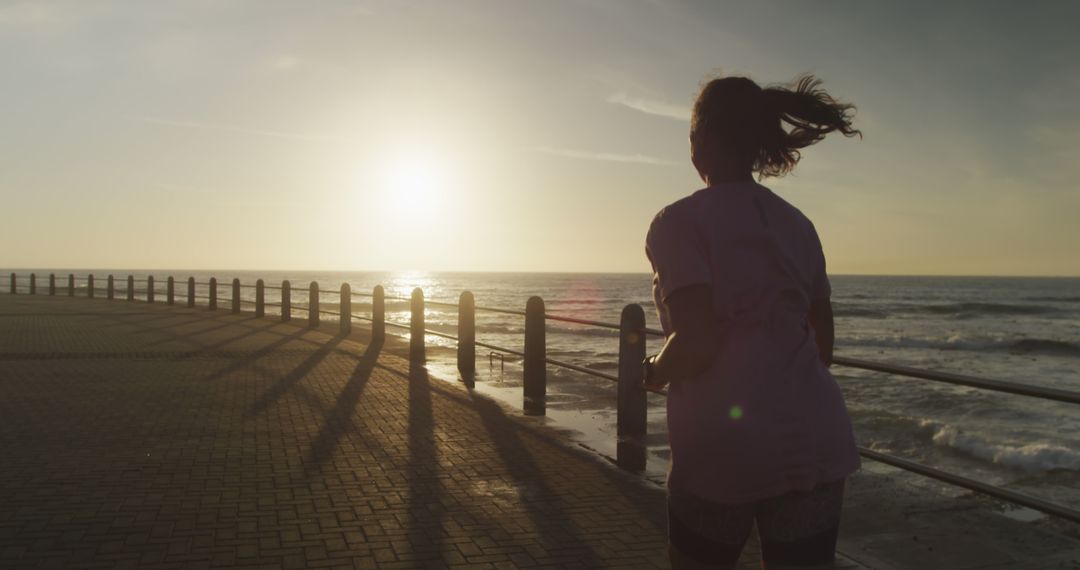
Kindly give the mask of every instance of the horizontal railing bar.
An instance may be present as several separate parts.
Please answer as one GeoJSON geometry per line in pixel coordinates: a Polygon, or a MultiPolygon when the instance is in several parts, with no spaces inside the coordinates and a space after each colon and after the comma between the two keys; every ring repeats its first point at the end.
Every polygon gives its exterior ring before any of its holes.
{"type": "Polygon", "coordinates": [[[371,297],[375,296],[371,293],[359,292],[351,292],[351,296],[356,297],[358,296],[363,297],[371,297]]]}
{"type": "Polygon", "coordinates": [[[296,312],[300,311],[307,312],[309,311],[309,306],[305,305],[298,305],[294,303],[291,303],[291,307],[292,311],[296,312]]]}
{"type": "Polygon", "coordinates": [[[511,354],[518,356],[525,357],[524,353],[519,351],[485,343],[479,341],[475,341],[474,345],[511,354]]]}
{"type": "Polygon", "coordinates": [[[1080,511],[1034,497],[947,472],[918,463],[862,447],[858,447],[859,452],[863,457],[948,483],[997,498],[1011,503],[1020,505],[1075,522],[1080,524],[1080,511]]]}
{"type": "Polygon", "coordinates": [[[390,326],[403,329],[411,330],[411,326],[409,325],[405,325],[390,321],[384,321],[385,326],[390,326]]]}
{"type": "Polygon", "coordinates": [[[425,300],[425,305],[431,305],[445,307],[457,308],[460,306],[455,303],[435,301],[429,300],[425,300]]]}
{"type": "Polygon", "coordinates": [[[580,324],[609,329],[620,330],[620,326],[616,324],[577,318],[544,314],[545,319],[550,320],[580,324]]]}
{"type": "MultiPolygon", "coordinates": [[[[590,375],[617,382],[618,380],[617,376],[611,375],[570,363],[550,358],[545,358],[546,363],[590,375]]],[[[474,341],[476,346],[482,347],[524,357],[524,353],[514,350],[478,341],[474,341]]]]}
{"type": "Polygon", "coordinates": [[[553,365],[583,373],[612,381],[618,382],[618,378],[617,376],[601,372],[578,365],[545,357],[545,362],[553,365]]]}
{"type": "MultiPolygon", "coordinates": [[[[618,324],[613,323],[568,317],[557,315],[545,314],[545,319],[586,325],[617,330],[621,329],[618,324]]],[[[476,310],[516,315],[521,316],[525,316],[525,312],[509,309],[490,307],[476,306],[476,310]]],[[[426,300],[424,304],[458,308],[460,306],[455,303],[443,302],[426,300]]],[[[656,336],[665,336],[664,332],[656,329],[646,328],[645,333],[656,336]]],[[[400,300],[408,300],[401,297],[400,300]]]]}
{"type": "Polygon", "coordinates": [[[280,303],[276,303],[264,302],[264,306],[282,307],[282,304],[280,303]]]}
{"type": "Polygon", "coordinates": [[[425,333],[444,338],[456,341],[459,339],[451,334],[444,333],[430,329],[424,329],[425,333]]]}
{"type": "Polygon", "coordinates": [[[476,306],[475,309],[478,311],[483,311],[492,312],[522,316],[527,314],[523,311],[519,311],[515,310],[487,307],[476,306]]]}
{"type": "Polygon", "coordinates": [[[977,377],[951,373],[938,372],[843,357],[834,357],[833,363],[845,366],[955,384],[1001,392],[1009,393],[1076,404],[1080,404],[1080,392],[1059,389],[977,377]]]}

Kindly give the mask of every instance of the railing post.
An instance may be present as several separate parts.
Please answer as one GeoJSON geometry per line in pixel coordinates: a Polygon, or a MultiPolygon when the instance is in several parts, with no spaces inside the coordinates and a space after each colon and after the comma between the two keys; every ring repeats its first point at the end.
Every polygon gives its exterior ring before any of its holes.
{"type": "Polygon", "coordinates": [[[30,294],[35,296],[36,292],[36,274],[31,272],[30,277],[30,294]]]}
{"type": "Polygon", "coordinates": [[[56,281],[54,273],[50,273],[49,278],[49,296],[55,296],[56,290],[56,281]]]}
{"type": "Polygon", "coordinates": [[[643,372],[642,363],[646,354],[645,316],[642,307],[637,304],[630,304],[624,307],[621,315],[618,372],[617,413],[617,464],[623,469],[638,472],[645,470],[646,462],[647,404],[645,391],[643,387],[643,372]]]}
{"type": "Polygon", "coordinates": [[[173,276],[168,276],[167,280],[166,297],[166,304],[172,306],[175,302],[175,281],[173,276]]]}
{"type": "Polygon", "coordinates": [[[347,283],[342,283],[340,292],[339,327],[340,334],[350,334],[352,323],[351,294],[351,286],[347,283]]]}
{"type": "Polygon", "coordinates": [[[187,283],[187,307],[191,308],[195,307],[195,281],[194,277],[189,277],[187,283]]]}
{"type": "Polygon", "coordinates": [[[208,310],[212,311],[216,311],[217,307],[217,281],[215,277],[211,277],[209,281],[209,293],[208,310]]]}
{"type": "Polygon", "coordinates": [[[256,283],[256,295],[255,314],[256,318],[262,318],[265,314],[265,295],[264,291],[265,287],[263,279],[258,279],[256,283]]]}
{"type": "Polygon", "coordinates": [[[410,345],[409,356],[410,362],[418,363],[422,363],[426,362],[425,345],[424,297],[422,288],[417,287],[412,291],[411,300],[410,337],[410,345]]]}
{"type": "Polygon", "coordinates": [[[10,273],[10,294],[17,294],[17,279],[15,273],[10,273]]]}
{"type": "Polygon", "coordinates": [[[115,289],[114,276],[111,274],[107,276],[107,289],[106,294],[108,300],[114,300],[115,294],[115,289]]]}
{"type": "Polygon", "coordinates": [[[240,296],[241,285],[238,278],[234,278],[232,282],[232,308],[231,310],[232,314],[239,314],[241,309],[240,296]]]}
{"type": "Polygon", "coordinates": [[[75,279],[74,274],[69,274],[68,279],[68,296],[73,298],[75,291],[75,279]]]}
{"type": "Polygon", "coordinates": [[[155,292],[154,291],[154,280],[153,276],[147,276],[147,291],[146,298],[147,302],[152,304],[154,301],[155,292]]]}
{"type": "Polygon", "coordinates": [[[308,328],[318,328],[320,315],[319,308],[319,287],[317,282],[313,281],[309,286],[308,309],[308,328]]]}
{"type": "Polygon", "coordinates": [[[95,290],[94,275],[90,273],[87,278],[87,298],[94,298],[95,294],[95,290]]]}
{"type": "Polygon", "coordinates": [[[372,305],[372,342],[383,342],[385,339],[385,303],[384,290],[381,285],[377,285],[373,288],[372,305]]]}
{"type": "Polygon", "coordinates": [[[134,301],[134,277],[130,274],[127,279],[127,301],[134,301]]]}
{"type": "Polygon", "coordinates": [[[525,324],[524,359],[524,411],[526,415],[546,415],[546,333],[545,308],[543,299],[537,296],[528,298],[526,309],[525,324]]]}
{"type": "Polygon", "coordinates": [[[473,294],[469,291],[465,291],[460,295],[459,302],[458,329],[457,363],[459,372],[466,376],[475,373],[475,304],[473,294]]]}
{"type": "Polygon", "coordinates": [[[281,313],[280,318],[282,322],[287,322],[291,320],[291,283],[287,280],[282,281],[281,296],[281,313]]]}

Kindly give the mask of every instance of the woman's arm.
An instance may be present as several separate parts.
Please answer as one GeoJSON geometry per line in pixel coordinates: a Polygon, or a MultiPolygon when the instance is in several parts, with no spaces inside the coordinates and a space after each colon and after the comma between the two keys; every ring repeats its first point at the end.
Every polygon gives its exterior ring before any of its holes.
{"type": "Polygon", "coordinates": [[[834,320],[830,299],[826,297],[821,301],[816,302],[811,306],[807,321],[814,330],[820,359],[827,367],[831,366],[833,357],[834,337],[834,320]]]}
{"type": "Polygon", "coordinates": [[[705,371],[712,363],[717,353],[718,343],[718,333],[713,308],[713,293],[710,285],[700,284],[685,287],[672,293],[664,302],[672,330],[659,354],[653,359],[653,372],[657,382],[648,386],[657,388],[674,379],[693,377],[705,371]]]}

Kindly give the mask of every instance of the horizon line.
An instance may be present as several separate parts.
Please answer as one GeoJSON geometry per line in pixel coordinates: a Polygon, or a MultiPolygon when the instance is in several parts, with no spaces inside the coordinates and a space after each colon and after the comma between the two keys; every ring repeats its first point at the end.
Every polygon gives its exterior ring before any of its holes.
{"type": "MultiPolygon", "coordinates": [[[[93,273],[97,271],[132,271],[145,273],[156,272],[176,272],[181,271],[199,273],[226,272],[230,271],[250,273],[261,272],[289,273],[392,273],[496,274],[579,275],[652,275],[647,271],[626,271],[534,270],[447,270],[401,269],[267,269],[177,268],[92,268],[86,267],[72,268],[42,267],[2,268],[3,277],[8,277],[11,272],[30,272],[34,273],[46,271],[54,272],[63,271],[68,273],[79,272],[93,273]]],[[[1044,279],[1080,279],[1080,274],[1063,275],[1037,274],[994,274],[972,273],[951,274],[941,273],[839,273],[828,273],[829,277],[921,277],[944,278],[1021,278],[1044,279]]]]}

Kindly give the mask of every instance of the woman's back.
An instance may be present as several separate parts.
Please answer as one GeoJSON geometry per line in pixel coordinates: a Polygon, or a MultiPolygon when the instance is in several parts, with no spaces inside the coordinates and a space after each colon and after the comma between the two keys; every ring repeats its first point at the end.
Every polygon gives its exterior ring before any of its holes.
{"type": "MultiPolygon", "coordinates": [[[[669,393],[669,426],[673,455],[669,484],[687,488],[702,497],[728,503],[754,500],[844,477],[859,466],[850,425],[839,390],[818,356],[813,331],[806,321],[812,303],[828,299],[829,289],[820,243],[811,223],[802,213],[760,184],[747,181],[718,184],[699,191],[661,210],[647,236],[647,251],[655,267],[654,294],[658,307],[664,308],[667,296],[684,286],[703,282],[711,285],[719,345],[714,363],[698,377],[672,384],[669,393]]],[[[661,309],[661,324],[670,332],[670,320],[661,309]]]]}

